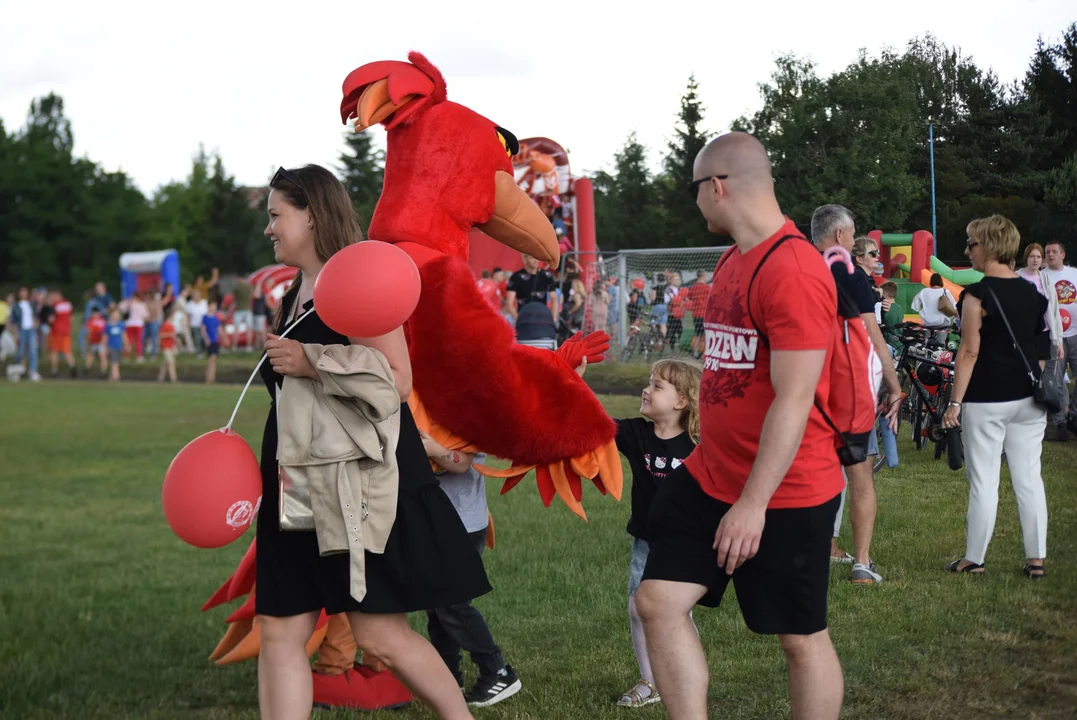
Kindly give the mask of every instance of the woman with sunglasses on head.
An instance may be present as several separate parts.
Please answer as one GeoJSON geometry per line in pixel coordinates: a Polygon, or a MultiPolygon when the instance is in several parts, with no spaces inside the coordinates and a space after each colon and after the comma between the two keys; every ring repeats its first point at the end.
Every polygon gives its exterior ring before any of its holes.
{"type": "Polygon", "coordinates": [[[982,280],[967,287],[959,303],[963,332],[949,405],[943,417],[944,428],[962,427],[969,489],[966,554],[945,566],[949,572],[984,574],[987,548],[996,523],[1002,454],[1004,450],[1017,503],[1026,560],[1023,572],[1030,578],[1043,578],[1048,514],[1041,468],[1041,453],[1046,423],[1046,411],[1034,401],[1030,368],[1042,372],[1048,355],[1049,337],[1044,318],[1048,300],[1010,268],[1020,246],[1020,236],[1015,226],[1001,215],[973,220],[968,226],[967,254],[974,268],[985,275],[982,280]]]}
{"type": "MultiPolygon", "coordinates": [[[[876,296],[877,304],[883,301],[883,294],[876,285],[874,278],[874,272],[879,255],[878,246],[874,240],[865,236],[855,239],[852,255],[854,262],[859,270],[863,271],[869,278],[873,292],[876,296]]],[[[879,315],[878,304],[876,314],[879,315]]]]}
{"type": "Polygon", "coordinates": [[[411,390],[411,369],[403,327],[377,338],[349,338],[332,331],[312,310],[315,279],[332,254],[363,238],[348,193],[331,172],[314,164],[291,170],[280,168],[271,182],[267,205],[269,220],[264,234],[272,240],[276,261],[300,270],[282,299],[272,333],[266,343],[268,362],[260,370],[272,401],[262,444],[263,495],[257,527],[256,607],[261,635],[259,662],[259,702],[263,719],[309,718],[312,707],[312,674],[305,646],[323,609],[329,615],[346,613],[358,646],[379,658],[442,719],[472,718],[463,695],[447,666],[430,643],[410,628],[405,613],[469,601],[491,590],[481,561],[448,497],[440,490],[406,400],[411,390]],[[277,460],[278,418],[291,411],[277,400],[286,377],[319,379],[302,348],[303,343],[329,345],[361,344],[380,351],[388,361],[401,402],[399,439],[395,455],[399,471],[397,505],[382,555],[364,551],[366,592],[361,602],[352,597],[350,553],[321,555],[315,530],[281,530],[279,469],[277,460]],[[293,323],[295,327],[284,340],[278,336],[293,323]]]}

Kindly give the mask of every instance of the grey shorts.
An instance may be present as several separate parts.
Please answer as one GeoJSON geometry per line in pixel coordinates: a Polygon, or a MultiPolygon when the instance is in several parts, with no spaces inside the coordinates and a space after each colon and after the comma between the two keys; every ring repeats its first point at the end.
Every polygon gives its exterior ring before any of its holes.
{"type": "Polygon", "coordinates": [[[113,349],[109,348],[109,359],[110,363],[115,363],[117,364],[121,362],[123,353],[123,349],[113,349]]]}
{"type": "Polygon", "coordinates": [[[629,573],[628,590],[628,596],[634,596],[641,582],[650,549],[648,542],[634,537],[633,541],[629,573]]]}

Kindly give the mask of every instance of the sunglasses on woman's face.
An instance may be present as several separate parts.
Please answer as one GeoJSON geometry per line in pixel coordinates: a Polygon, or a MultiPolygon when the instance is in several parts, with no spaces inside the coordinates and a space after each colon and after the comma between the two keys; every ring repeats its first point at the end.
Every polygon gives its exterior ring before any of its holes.
{"type": "Polygon", "coordinates": [[[878,250],[874,250],[872,251],[868,251],[866,254],[871,257],[876,258],[877,258],[880,254],[878,250]]]}

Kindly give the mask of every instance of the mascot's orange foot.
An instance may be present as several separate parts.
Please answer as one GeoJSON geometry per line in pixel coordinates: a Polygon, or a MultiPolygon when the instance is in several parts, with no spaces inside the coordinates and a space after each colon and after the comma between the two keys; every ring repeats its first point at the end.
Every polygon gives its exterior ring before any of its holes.
{"type": "Polygon", "coordinates": [[[393,709],[403,707],[412,701],[413,697],[406,687],[387,670],[376,672],[360,665],[356,665],[342,675],[326,675],[313,672],[313,702],[315,706],[325,708],[344,708],[371,711],[379,709],[393,709]]]}

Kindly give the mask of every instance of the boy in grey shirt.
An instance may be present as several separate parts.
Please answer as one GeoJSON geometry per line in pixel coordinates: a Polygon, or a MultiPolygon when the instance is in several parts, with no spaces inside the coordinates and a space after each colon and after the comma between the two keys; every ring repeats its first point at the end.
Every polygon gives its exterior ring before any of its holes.
{"type": "MultiPolygon", "coordinates": [[[[469,705],[480,707],[493,705],[517,693],[523,687],[513,668],[505,663],[503,656],[480,612],[469,603],[427,610],[429,639],[442,657],[462,688],[461,649],[466,650],[480,670],[474,687],[464,695],[469,705]]],[[[480,555],[485,547],[489,521],[483,476],[473,467],[473,463],[485,463],[485,454],[470,454],[444,448],[426,433],[420,430],[427,454],[438,467],[436,473],[441,487],[455,508],[480,555]]]]}

